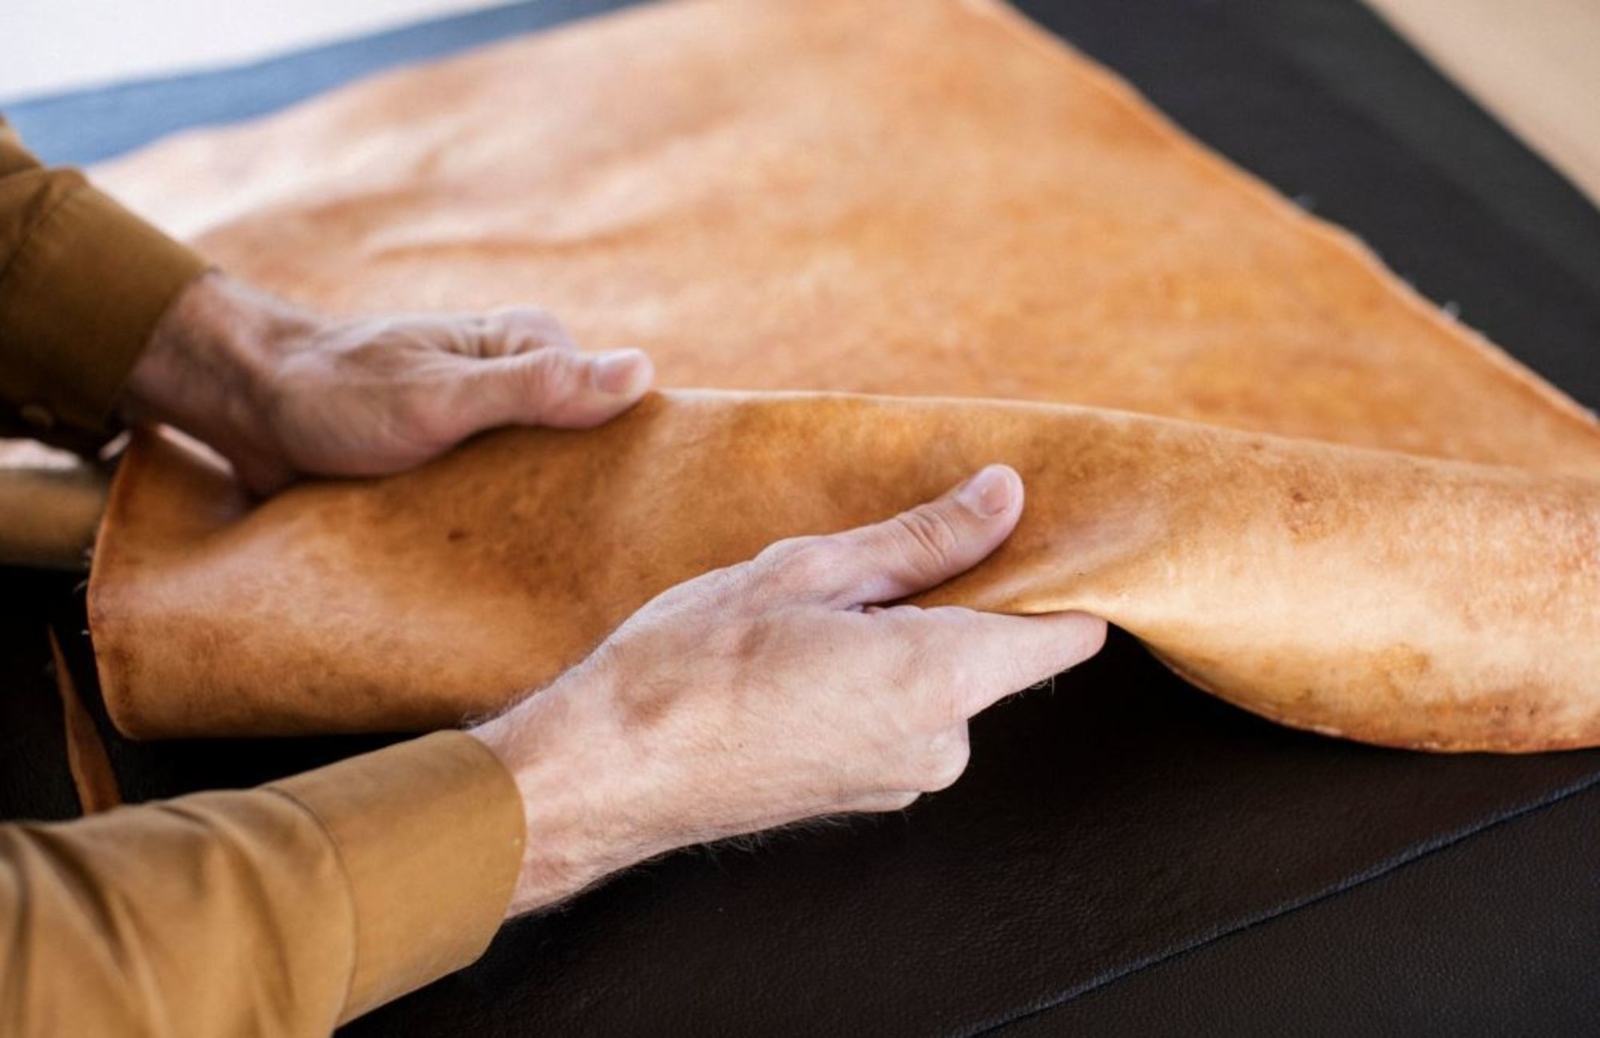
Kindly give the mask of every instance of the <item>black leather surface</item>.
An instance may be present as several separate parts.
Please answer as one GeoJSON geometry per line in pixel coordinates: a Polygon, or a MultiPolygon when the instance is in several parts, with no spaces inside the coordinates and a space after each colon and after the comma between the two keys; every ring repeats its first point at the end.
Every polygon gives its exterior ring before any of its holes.
{"type": "MultiPolygon", "coordinates": [[[[1048,692],[1009,701],[975,723],[973,768],[958,785],[902,814],[782,833],[752,850],[689,851],[630,872],[557,913],[508,926],[482,963],[351,1026],[350,1034],[1192,1034],[1575,1034],[1589,1029],[1600,987],[1592,978],[1600,931],[1594,827],[1600,820],[1600,752],[1517,758],[1431,756],[1368,748],[1277,729],[1188,688],[1124,638],[1048,692]]],[[[1191,131],[1369,240],[1402,272],[1587,403],[1600,402],[1600,305],[1579,243],[1600,232],[1594,211],[1351,4],[1293,0],[1266,17],[1258,4],[1143,0],[1038,3],[1020,6],[1125,74],[1191,131]],[[1431,112],[1448,113],[1452,135],[1404,133],[1431,112]],[[1308,41],[1306,24],[1336,24],[1339,32],[1308,41]],[[1383,89],[1352,90],[1349,76],[1368,76],[1383,89]],[[1485,168],[1456,174],[1464,155],[1485,168]]],[[[38,595],[53,590],[72,624],[71,582],[5,573],[2,605],[27,621],[4,632],[0,804],[11,814],[60,815],[65,787],[62,764],[35,752],[52,720],[38,595]]],[[[136,798],[255,781],[373,744],[347,740],[112,746],[118,768],[136,798]]],[[[323,64],[371,67],[371,52],[319,50],[323,64]]],[[[225,75],[162,87],[227,94],[225,75]]],[[[542,3],[538,18],[559,17],[561,4],[542,3]]],[[[77,669],[87,670],[81,638],[72,647],[77,669]]]]}
{"type": "MultiPolygon", "coordinates": [[[[1594,756],[1541,759],[1442,758],[1354,747],[1274,728],[1171,681],[1140,649],[1120,638],[1103,658],[1045,693],[1013,701],[974,724],[974,766],[960,784],[898,816],[779,839],[755,854],[688,854],[638,870],[554,917],[523,921],[508,929],[479,967],[351,1029],[360,1034],[390,1034],[401,1023],[428,1034],[459,1027],[524,1034],[974,1034],[1097,988],[1150,964],[1263,923],[1370,879],[1491,822],[1596,781],[1594,756]]],[[[1373,918],[1358,939],[1388,941],[1390,921],[1373,918]]]]}
{"type": "Polygon", "coordinates": [[[1594,863],[1600,859],[1600,795],[1593,788],[1555,805],[1494,827],[1371,882],[1160,964],[999,1031],[1006,1038],[1034,1038],[1063,1034],[1171,1038],[1203,1034],[1258,1038],[1292,1035],[1524,1036],[1589,1035],[1600,1029],[1600,990],[1594,970],[1600,951],[1600,891],[1594,863]]]}
{"type": "Polygon", "coordinates": [[[50,656],[46,633],[48,616],[67,602],[77,579],[59,574],[0,568],[0,819],[34,818],[52,820],[75,817],[79,809],[65,758],[60,703],[50,671],[50,656]]]}

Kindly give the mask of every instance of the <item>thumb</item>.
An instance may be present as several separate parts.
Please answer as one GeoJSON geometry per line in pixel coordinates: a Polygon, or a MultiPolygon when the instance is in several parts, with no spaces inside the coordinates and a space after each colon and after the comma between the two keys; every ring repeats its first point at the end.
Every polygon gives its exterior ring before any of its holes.
{"type": "Polygon", "coordinates": [[[854,605],[887,602],[920,592],[966,571],[991,554],[1011,533],[1021,515],[1024,494],[1021,479],[1010,466],[990,465],[939,498],[902,513],[886,521],[835,535],[834,594],[854,605]]]}
{"type": "Polygon", "coordinates": [[[562,349],[546,348],[509,356],[490,358],[463,358],[462,393],[458,396],[459,406],[453,409],[462,427],[458,430],[461,437],[502,425],[530,425],[578,429],[600,425],[639,401],[654,379],[653,365],[645,353],[634,348],[591,354],[562,349]]]}

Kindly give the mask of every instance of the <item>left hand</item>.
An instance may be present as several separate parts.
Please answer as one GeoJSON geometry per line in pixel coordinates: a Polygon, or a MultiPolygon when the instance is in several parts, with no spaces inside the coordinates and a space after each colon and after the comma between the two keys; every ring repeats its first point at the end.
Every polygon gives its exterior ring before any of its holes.
{"type": "Polygon", "coordinates": [[[272,494],[301,475],[370,476],[401,471],[426,461],[477,432],[508,423],[584,429],[603,423],[635,403],[649,387],[654,371],[646,354],[633,349],[583,354],[557,320],[537,309],[510,308],[479,315],[419,315],[334,320],[307,313],[212,271],[189,285],[163,317],[126,384],[123,410],[130,420],[165,421],[202,440],[229,459],[241,481],[255,494],[272,494]]]}

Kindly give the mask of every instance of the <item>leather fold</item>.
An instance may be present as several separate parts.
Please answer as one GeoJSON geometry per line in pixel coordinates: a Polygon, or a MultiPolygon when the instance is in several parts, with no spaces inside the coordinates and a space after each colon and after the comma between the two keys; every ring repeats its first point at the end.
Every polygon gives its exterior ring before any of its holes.
{"type": "Polygon", "coordinates": [[[752,0],[657,3],[362,82],[256,124],[184,136],[96,172],[111,189],[237,275],[327,312],[478,308],[535,301],[560,317],[586,348],[645,347],[666,390],[604,428],[579,434],[507,429],[394,479],[309,484],[254,506],[215,459],[168,432],[141,432],[118,473],[93,563],[89,607],[105,700],[119,728],[141,737],[427,728],[491,710],[575,662],[655,592],[781,539],[882,519],[995,460],[1017,467],[1029,498],[1019,531],[991,560],[919,600],[1014,612],[1085,609],[1128,629],[1194,684],[1282,723],[1389,745],[1441,750],[1527,751],[1600,744],[1596,665],[1600,429],[1590,414],[1392,275],[1364,245],[1189,138],[1111,74],[993,0],[752,0]]]}
{"type": "Polygon", "coordinates": [[[481,438],[433,465],[390,479],[306,485],[253,508],[223,470],[174,437],[148,437],[120,475],[109,520],[121,535],[102,540],[91,614],[107,702],[120,729],[137,736],[377,730],[450,725],[552,679],[658,592],[706,571],[751,557],[772,541],[871,523],[933,496],[989,461],[1014,465],[1028,487],[1025,515],[1009,542],[977,569],[913,600],[1013,613],[1087,610],[1127,629],[1191,681],[1280,722],[1378,743],[1434,749],[1519,751],[1600,742],[1600,698],[1587,693],[1600,651],[1574,633],[1600,621],[1593,566],[1600,553],[1600,482],[1281,438],[1111,411],[1005,402],[679,391],[655,395],[599,431],[507,430],[481,438]]]}

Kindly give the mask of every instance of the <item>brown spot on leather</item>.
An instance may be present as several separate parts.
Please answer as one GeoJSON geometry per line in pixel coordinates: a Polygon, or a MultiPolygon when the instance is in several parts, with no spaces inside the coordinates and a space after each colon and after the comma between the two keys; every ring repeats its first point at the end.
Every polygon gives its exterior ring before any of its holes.
{"type": "Polygon", "coordinates": [[[470,533],[467,530],[459,528],[451,528],[447,534],[447,541],[451,543],[458,543],[468,538],[470,533]]]}
{"type": "Polygon", "coordinates": [[[1433,667],[1433,663],[1428,654],[1407,643],[1398,643],[1377,653],[1372,664],[1375,677],[1380,687],[1390,696],[1401,699],[1406,698],[1409,690],[1426,677],[1433,667]]]}
{"type": "Polygon", "coordinates": [[[1333,528],[1326,499],[1304,486],[1296,484],[1290,486],[1281,515],[1292,538],[1300,541],[1326,536],[1333,528]]]}
{"type": "Polygon", "coordinates": [[[1432,670],[1432,659],[1425,653],[1406,643],[1398,643],[1378,654],[1380,663],[1390,675],[1401,678],[1418,678],[1432,670]]]}

